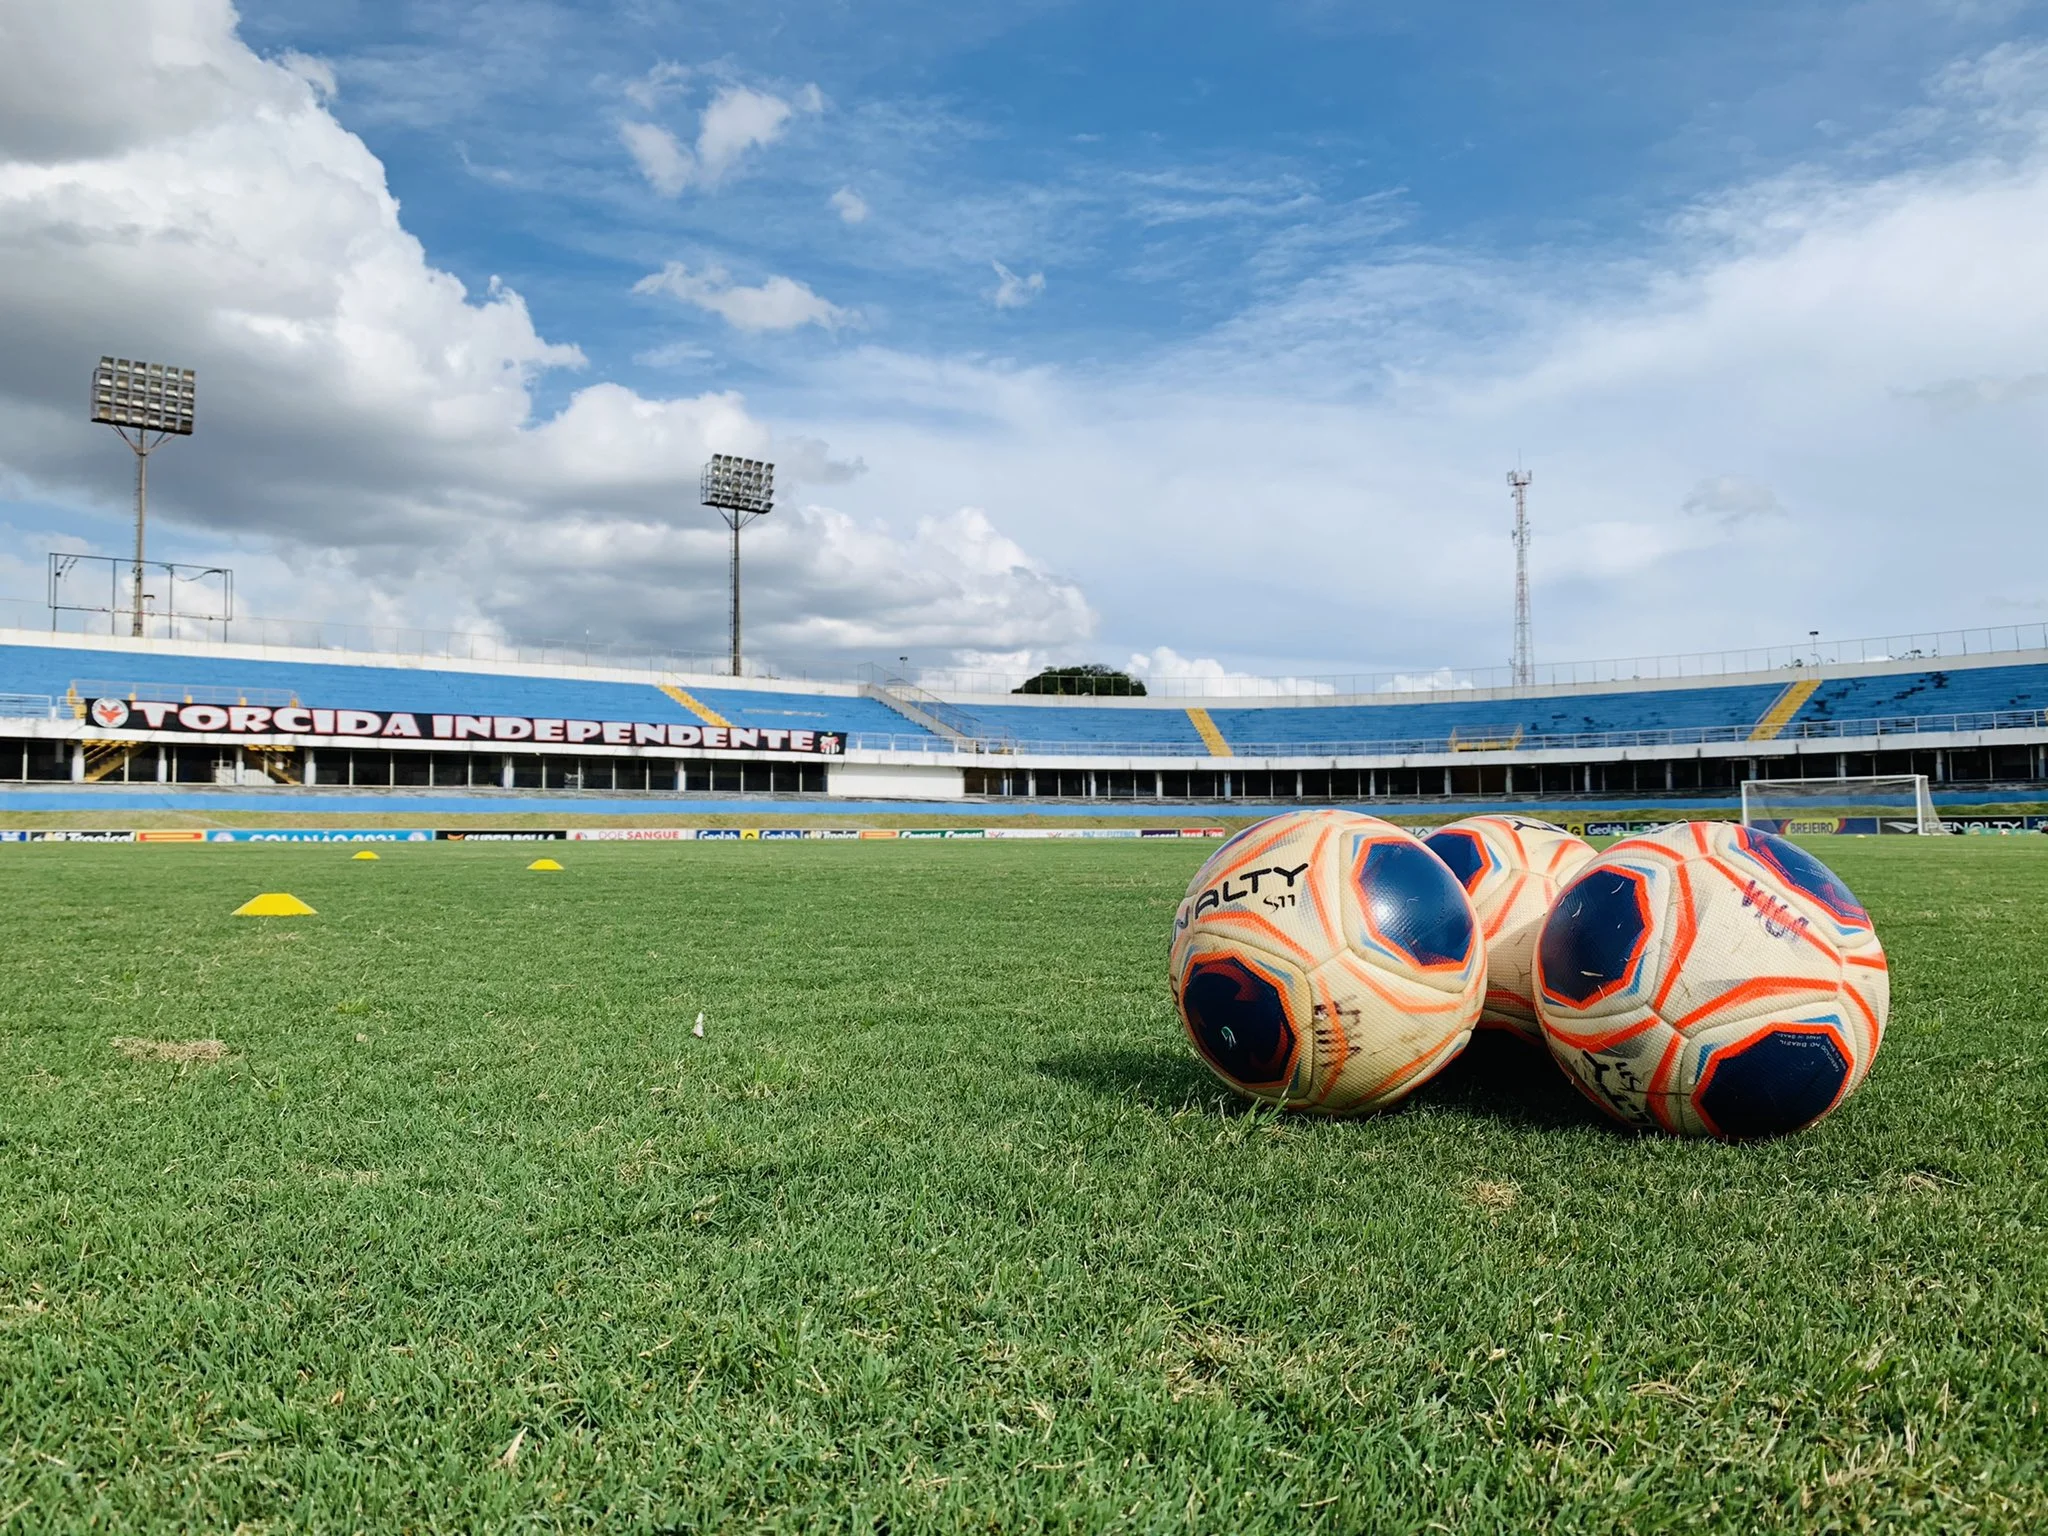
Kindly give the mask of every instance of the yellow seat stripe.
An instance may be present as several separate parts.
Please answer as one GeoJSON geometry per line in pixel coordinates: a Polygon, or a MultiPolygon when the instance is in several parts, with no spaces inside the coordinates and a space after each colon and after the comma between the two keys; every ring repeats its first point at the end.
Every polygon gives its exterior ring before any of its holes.
{"type": "Polygon", "coordinates": [[[681,705],[705,724],[730,728],[731,722],[681,688],[673,685],[659,684],[660,691],[681,705]]]}
{"type": "Polygon", "coordinates": [[[1197,707],[1187,707],[1186,712],[1190,721],[1213,757],[1228,757],[1234,755],[1231,747],[1213,721],[1206,709],[1197,707]]]}
{"type": "Polygon", "coordinates": [[[1754,727],[1749,739],[1753,741],[1766,741],[1775,739],[1798,711],[1820,686],[1820,678],[1805,678],[1791,684],[1784,690],[1754,727]]]}

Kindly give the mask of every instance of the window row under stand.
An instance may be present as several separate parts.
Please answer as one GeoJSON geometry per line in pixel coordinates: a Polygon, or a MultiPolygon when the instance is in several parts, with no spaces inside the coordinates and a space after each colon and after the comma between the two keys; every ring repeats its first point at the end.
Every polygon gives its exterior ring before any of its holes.
{"type": "Polygon", "coordinates": [[[499,753],[454,753],[345,748],[257,748],[200,744],[128,743],[0,738],[0,782],[142,783],[243,786],[279,785],[327,788],[471,788],[705,794],[824,794],[827,770],[822,762],[769,762],[499,753]]]}
{"type": "Polygon", "coordinates": [[[1982,748],[1738,758],[1681,758],[1623,762],[1515,764],[1379,769],[1295,770],[1222,770],[968,769],[966,794],[981,797],[1134,800],[1372,801],[1642,794],[1647,797],[1692,792],[1735,792],[1745,779],[1924,773],[1933,785],[1972,783],[2036,783],[2048,781],[2048,743],[1982,748]]]}
{"type": "Polygon", "coordinates": [[[579,756],[538,754],[388,752],[356,749],[315,749],[306,782],[324,787],[498,788],[535,790],[728,794],[823,794],[827,788],[824,763],[579,756]]]}
{"type": "MultiPolygon", "coordinates": [[[[2048,783],[2048,742],[1978,748],[1591,763],[1497,764],[1419,768],[1310,770],[968,768],[966,794],[994,799],[1345,801],[1734,792],[1745,778],[1924,773],[1933,785],[2048,783]]],[[[265,748],[0,737],[0,782],[86,782],[394,788],[470,788],[704,794],[824,794],[827,768],[823,762],[652,758],[335,748],[265,748]]]]}

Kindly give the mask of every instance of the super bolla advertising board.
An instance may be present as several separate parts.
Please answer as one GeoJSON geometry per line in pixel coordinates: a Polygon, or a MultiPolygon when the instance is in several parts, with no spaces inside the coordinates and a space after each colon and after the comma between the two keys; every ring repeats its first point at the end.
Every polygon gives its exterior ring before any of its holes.
{"type": "Polygon", "coordinates": [[[105,731],[138,731],[356,741],[368,739],[690,748],[714,751],[761,751],[836,756],[844,750],[843,734],[795,729],[349,709],[180,703],[100,697],[89,702],[88,719],[105,731]]]}

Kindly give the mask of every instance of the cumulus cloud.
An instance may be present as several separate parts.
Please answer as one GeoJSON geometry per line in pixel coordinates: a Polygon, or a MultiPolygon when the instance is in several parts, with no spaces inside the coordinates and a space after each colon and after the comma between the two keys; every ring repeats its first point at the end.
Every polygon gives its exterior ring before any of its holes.
{"type": "Polygon", "coordinates": [[[829,205],[846,224],[855,225],[862,223],[869,217],[870,209],[865,200],[850,187],[841,187],[829,199],[829,205]]]}
{"type": "Polygon", "coordinates": [[[663,197],[676,197],[689,186],[696,173],[696,157],[668,130],[655,124],[629,121],[620,126],[620,138],[651,187],[663,197]]]}
{"type": "Polygon", "coordinates": [[[670,262],[661,271],[641,279],[633,288],[639,294],[665,294],[722,318],[736,329],[752,332],[781,332],[815,324],[831,331],[858,321],[856,312],[833,305],[801,282],[778,274],[755,286],[736,285],[724,269],[715,265],[697,274],[680,262],[670,262]]]}
{"type": "MultiPolygon", "coordinates": [[[[244,609],[446,628],[480,624],[531,637],[581,634],[672,648],[715,647],[725,624],[723,531],[691,503],[696,469],[712,450],[777,457],[791,490],[852,482],[859,469],[816,434],[780,434],[731,392],[657,399],[600,379],[570,390],[551,415],[535,411],[542,377],[586,367],[576,346],[541,336],[519,294],[494,280],[478,293],[435,265],[402,223],[379,161],[328,113],[315,71],[259,58],[239,41],[226,3],[109,3],[10,9],[0,45],[0,246],[9,256],[0,294],[0,489],[40,506],[64,502],[101,510],[69,521],[119,547],[132,463],[104,431],[79,419],[84,370],[104,350],[195,366],[201,399],[198,435],[168,448],[152,478],[155,548],[237,565],[244,609]],[[130,89],[97,88],[125,68],[130,89]]],[[[1047,573],[979,513],[959,513],[896,535],[884,520],[809,507],[776,514],[752,537],[750,603],[764,645],[877,644],[903,624],[927,644],[971,644],[989,630],[1036,643],[1066,643],[1093,621],[1078,588],[1047,573]]],[[[738,289],[719,276],[697,296],[736,324],[835,323],[844,314],[795,283],[738,289]]],[[[0,529],[10,560],[34,559],[46,535],[0,529]]],[[[725,128],[727,152],[748,134],[725,128]]]]}
{"type": "MultiPolygon", "coordinates": [[[[769,145],[781,138],[793,115],[823,111],[823,96],[814,85],[804,87],[793,100],[738,85],[723,86],[701,113],[694,147],[688,146],[670,129],[647,120],[622,123],[619,136],[650,186],[661,196],[674,198],[692,186],[714,190],[733,172],[750,150],[769,145]]],[[[627,87],[628,98],[650,112],[687,74],[670,73],[656,77],[664,67],[674,72],[675,66],[660,66],[650,76],[627,87]]]]}
{"type": "Polygon", "coordinates": [[[998,285],[987,295],[996,308],[1005,310],[1023,307],[1031,303],[1043,293],[1046,279],[1041,271],[1021,276],[999,261],[992,261],[991,265],[998,278],[998,285]]]}

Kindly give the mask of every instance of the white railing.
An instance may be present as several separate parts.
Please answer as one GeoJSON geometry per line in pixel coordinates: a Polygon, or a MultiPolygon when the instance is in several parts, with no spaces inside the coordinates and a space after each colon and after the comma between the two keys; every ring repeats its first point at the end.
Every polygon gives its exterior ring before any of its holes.
{"type": "MultiPolygon", "coordinates": [[[[1931,669],[1942,660],[2048,649],[2048,623],[1908,634],[1741,649],[1536,664],[1533,687],[1556,687],[1650,681],[1711,680],[1735,675],[1778,672],[1805,673],[1836,667],[1890,661],[1926,662],[1931,669]]],[[[1194,675],[1142,677],[1149,698],[1282,699],[1301,705],[1349,703],[1364,696],[1419,701],[1430,696],[1519,692],[1508,666],[1416,668],[1278,677],[1194,675]]],[[[1013,692],[1028,677],[1025,673],[933,668],[918,674],[924,686],[947,694],[991,696],[1013,692]]],[[[1066,696],[1060,702],[1088,702],[1086,696],[1066,696]]]]}
{"type": "MultiPolygon", "coordinates": [[[[604,642],[507,638],[493,634],[254,617],[220,623],[192,620],[170,621],[151,615],[146,624],[152,636],[276,649],[350,651],[431,660],[476,661],[535,666],[587,666],[648,673],[719,677],[730,670],[727,658],[654,653],[604,642]]],[[[2048,622],[1710,651],[1537,664],[1533,685],[1547,687],[1719,678],[1737,675],[1811,670],[1884,661],[1937,663],[1958,658],[2048,650],[2048,622]]],[[[1420,701],[1433,696],[1518,692],[1507,666],[1412,668],[1282,677],[1191,675],[1142,677],[1150,698],[1278,699],[1304,704],[1349,702],[1365,696],[1420,701]]],[[[0,596],[0,627],[79,634],[126,632],[121,616],[52,610],[40,601],[0,596]]],[[[911,683],[940,696],[1011,694],[1030,673],[932,667],[912,670],[911,683]]],[[[855,670],[749,663],[748,676],[819,682],[858,683],[855,670]]],[[[1069,696],[1060,702],[1088,703],[1086,696],[1069,696]]]]}
{"type": "MultiPolygon", "coordinates": [[[[1753,724],[1575,733],[1524,734],[1515,745],[1481,745],[1452,736],[1273,742],[1231,741],[1232,754],[1239,758],[1382,757],[1478,752],[1565,752],[1751,742],[1753,724]]],[[[960,740],[878,733],[852,733],[845,742],[849,750],[974,757],[995,760],[1011,756],[1143,758],[1190,758],[1202,755],[1192,742],[1103,742],[1073,739],[1004,741],[960,740]]],[[[2008,730],[2048,730],[2048,710],[2009,710],[1952,714],[1802,722],[1786,726],[1776,737],[1755,742],[1759,756],[1774,756],[1779,743],[1799,741],[1856,740],[2008,730]]]]}
{"type": "Polygon", "coordinates": [[[18,693],[0,693],[0,718],[17,719],[53,719],[58,717],[55,700],[49,696],[18,693]]]}
{"type": "MultiPolygon", "coordinates": [[[[181,618],[174,620],[151,614],[145,618],[146,638],[228,644],[267,650],[330,650],[431,660],[471,661],[530,666],[578,666],[659,674],[728,675],[729,658],[661,653],[601,642],[545,639],[517,640],[490,634],[310,620],[245,617],[224,622],[181,618]]],[[[129,616],[51,609],[44,603],[0,596],[0,627],[64,634],[128,636],[129,616]]],[[[800,670],[773,669],[749,662],[746,676],[841,682],[839,676],[815,676],[800,670]]]]}

